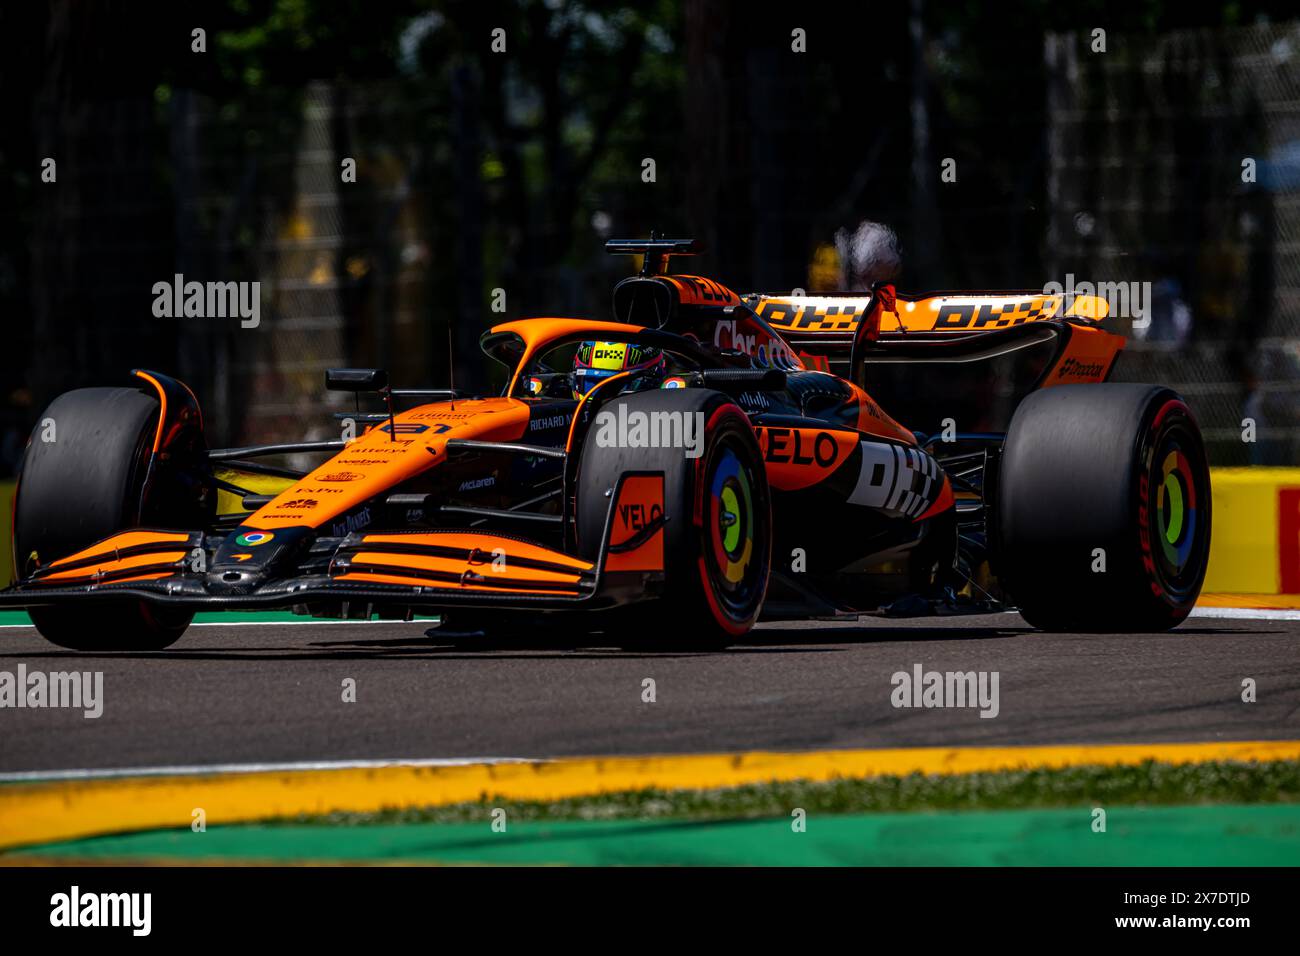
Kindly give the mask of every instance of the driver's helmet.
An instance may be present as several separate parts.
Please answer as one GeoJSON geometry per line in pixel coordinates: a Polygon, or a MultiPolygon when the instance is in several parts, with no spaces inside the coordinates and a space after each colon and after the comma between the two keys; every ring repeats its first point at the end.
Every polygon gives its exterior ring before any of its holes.
{"type": "Polygon", "coordinates": [[[662,350],[656,347],[622,342],[584,341],[579,346],[575,354],[571,380],[574,397],[579,399],[599,382],[621,372],[643,370],[654,376],[662,376],[666,368],[666,362],[662,350]]]}

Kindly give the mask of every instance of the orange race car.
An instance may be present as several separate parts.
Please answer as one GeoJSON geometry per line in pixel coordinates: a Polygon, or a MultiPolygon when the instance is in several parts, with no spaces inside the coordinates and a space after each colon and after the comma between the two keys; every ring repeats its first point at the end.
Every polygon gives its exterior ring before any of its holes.
{"type": "Polygon", "coordinates": [[[450,633],[471,636],[502,622],[604,632],[610,642],[637,645],[716,647],[742,636],[761,618],[818,618],[865,613],[926,614],[1018,607],[1030,623],[1046,629],[1146,630],[1170,628],[1186,617],[1202,586],[1210,535],[1209,473],[1198,426],[1182,399],[1159,385],[1105,384],[1125,340],[1100,328],[1107,304],[1096,297],[1032,292],[903,294],[879,282],[869,295],[743,296],[708,278],[669,273],[670,257],[692,253],[689,239],[609,242],[609,252],[643,256],[643,269],[614,288],[612,321],[541,317],[497,325],[482,337],[483,350],[510,370],[503,394],[486,398],[444,390],[391,388],[382,369],[329,371],[327,388],[379,395],[386,410],[357,416],[369,427],[351,440],[210,450],[198,404],[186,386],[162,374],[137,370],[131,387],[79,389],[58,397],[40,418],[57,422],[57,441],[45,441],[39,426],[28,445],[16,495],[13,548],[19,579],[0,604],[27,607],[40,633],[58,645],[81,649],[164,647],[178,638],[198,610],[281,607],[316,616],[406,618],[434,611],[450,633]],[[303,474],[261,459],[313,451],[327,459],[303,474]]]}

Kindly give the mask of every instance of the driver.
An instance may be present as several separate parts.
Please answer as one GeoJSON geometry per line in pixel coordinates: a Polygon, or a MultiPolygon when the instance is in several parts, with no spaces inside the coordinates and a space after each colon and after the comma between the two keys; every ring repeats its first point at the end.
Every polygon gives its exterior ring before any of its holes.
{"type": "Polygon", "coordinates": [[[656,347],[620,342],[583,341],[579,346],[575,354],[570,381],[575,398],[580,398],[599,382],[621,372],[640,371],[644,374],[638,377],[643,381],[648,378],[657,383],[665,373],[666,363],[662,350],[656,347]]]}

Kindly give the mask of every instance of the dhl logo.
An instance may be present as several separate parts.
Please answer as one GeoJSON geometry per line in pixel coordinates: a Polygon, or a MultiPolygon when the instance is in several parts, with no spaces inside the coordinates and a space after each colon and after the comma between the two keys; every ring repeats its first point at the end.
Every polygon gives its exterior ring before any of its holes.
{"type": "Polygon", "coordinates": [[[858,304],[850,304],[819,306],[809,304],[801,305],[781,300],[763,300],[757,305],[756,313],[778,330],[814,333],[825,332],[853,333],[857,326],[863,310],[858,304]]]}
{"type": "MultiPolygon", "coordinates": [[[[890,331],[896,323],[900,331],[975,331],[996,329],[1054,318],[1061,307],[1060,296],[1045,295],[1025,298],[1003,297],[976,297],[966,298],[934,297],[916,300],[890,298],[881,301],[879,309],[891,317],[883,322],[885,330],[890,331]]],[[[864,298],[809,297],[805,299],[766,297],[756,303],[754,311],[776,329],[785,332],[852,335],[866,314],[872,300],[864,298]]]]}
{"type": "Polygon", "coordinates": [[[973,303],[946,304],[939,307],[932,330],[1003,328],[1052,317],[1056,310],[1057,301],[1053,299],[1031,299],[1006,303],[999,307],[991,303],[973,303]]]}

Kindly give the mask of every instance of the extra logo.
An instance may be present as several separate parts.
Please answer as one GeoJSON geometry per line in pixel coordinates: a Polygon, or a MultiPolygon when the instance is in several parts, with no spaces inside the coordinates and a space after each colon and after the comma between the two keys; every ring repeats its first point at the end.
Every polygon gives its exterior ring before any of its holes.
{"type": "Polygon", "coordinates": [[[640,503],[628,503],[618,505],[619,521],[623,529],[636,533],[655,522],[662,516],[663,510],[661,505],[657,503],[648,505],[640,503]]]}
{"type": "Polygon", "coordinates": [[[454,422],[462,422],[501,411],[503,409],[492,407],[475,407],[473,411],[458,412],[445,409],[439,409],[415,412],[408,415],[409,419],[454,422]]]}
{"type": "Polygon", "coordinates": [[[332,536],[342,536],[361,529],[369,525],[371,521],[371,516],[368,506],[351,515],[347,516],[340,521],[334,522],[332,529],[332,536]]]}
{"type": "Polygon", "coordinates": [[[677,288],[681,303],[691,305],[733,305],[739,301],[738,296],[729,289],[717,282],[706,277],[680,275],[663,278],[670,284],[677,288]]]}
{"type": "Polygon", "coordinates": [[[319,503],[316,499],[306,498],[301,498],[279,503],[276,507],[276,510],[309,510],[315,508],[319,503]]]}
{"type": "Polygon", "coordinates": [[[422,434],[432,428],[436,428],[435,435],[450,430],[451,426],[447,425],[438,425],[432,426],[417,422],[397,422],[391,425],[386,424],[377,429],[381,432],[396,435],[413,435],[422,434]]]}
{"type": "Polygon", "coordinates": [[[1089,380],[1100,379],[1104,375],[1107,365],[1103,362],[1081,362],[1071,358],[1067,358],[1061,364],[1056,374],[1056,378],[1071,378],[1089,380]]]}
{"type": "Polygon", "coordinates": [[[556,428],[568,427],[569,422],[569,416],[563,414],[541,417],[534,419],[530,423],[530,431],[546,430],[556,428]]]}
{"type": "Polygon", "coordinates": [[[861,400],[860,405],[865,411],[867,415],[879,421],[886,421],[886,418],[882,411],[876,403],[870,399],[864,396],[861,400]]]}
{"type": "Polygon", "coordinates": [[[741,352],[751,357],[754,364],[760,367],[775,367],[789,369],[799,369],[799,361],[785,343],[764,332],[752,323],[748,323],[748,331],[737,319],[721,320],[716,324],[713,343],[716,348],[741,352]]]}
{"type": "Polygon", "coordinates": [[[323,475],[317,476],[317,480],[328,482],[349,482],[359,480],[364,477],[361,473],[343,471],[341,472],[335,472],[323,475]]]}
{"type": "Polygon", "coordinates": [[[273,540],[274,536],[273,532],[257,531],[238,534],[235,539],[236,544],[242,547],[255,547],[263,545],[273,540]]]}
{"type": "Polygon", "coordinates": [[[831,432],[806,429],[759,427],[755,429],[765,462],[782,464],[813,465],[823,468],[830,468],[836,464],[840,455],[840,447],[831,432]]]}
{"type": "MultiPolygon", "coordinates": [[[[382,458],[387,457],[399,457],[405,453],[405,449],[398,447],[394,447],[393,443],[387,442],[371,441],[357,447],[363,450],[366,455],[382,458]]],[[[350,458],[338,458],[335,463],[344,464],[353,463],[350,458]]]]}

